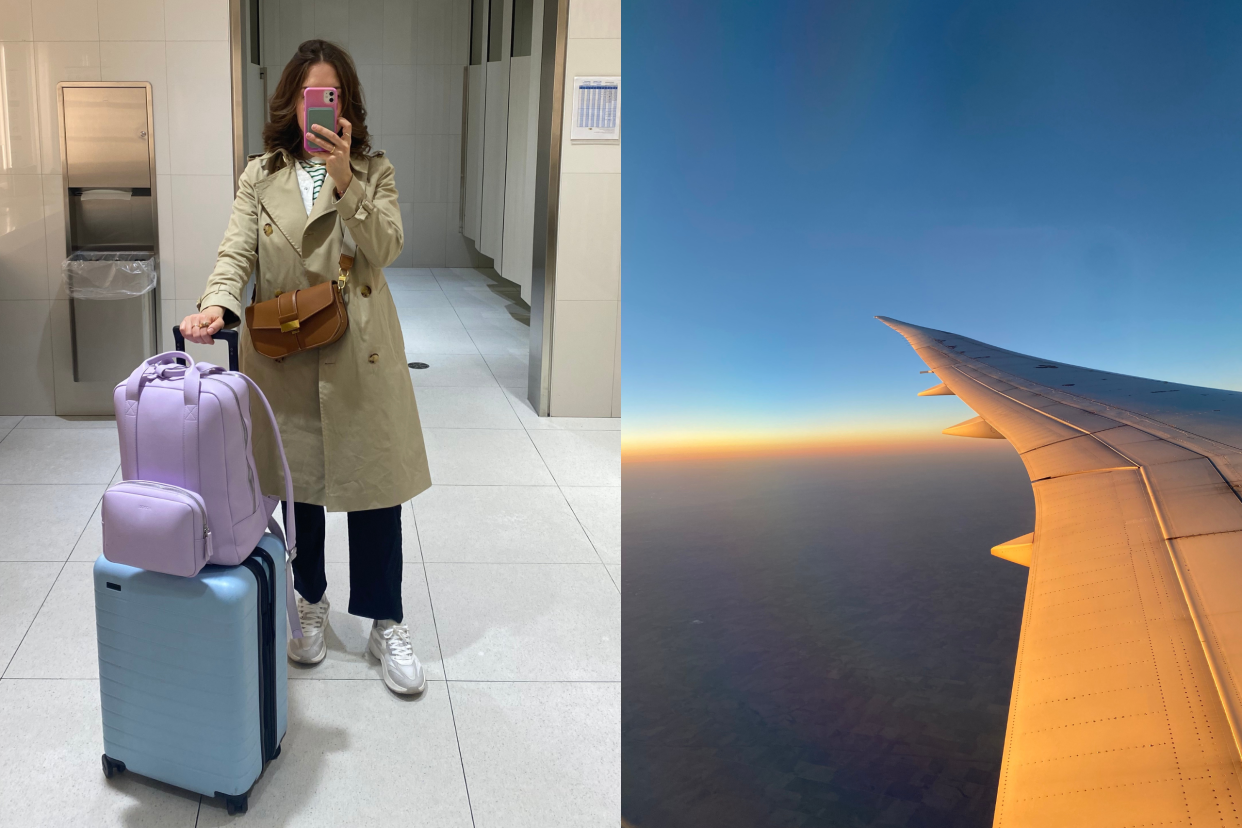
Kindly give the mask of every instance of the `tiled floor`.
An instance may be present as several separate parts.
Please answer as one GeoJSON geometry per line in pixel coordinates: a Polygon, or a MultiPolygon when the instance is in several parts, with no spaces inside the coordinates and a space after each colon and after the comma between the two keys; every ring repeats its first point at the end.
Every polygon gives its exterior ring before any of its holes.
{"type": "Polygon", "coordinates": [[[230,819],[221,803],[127,774],[105,781],[98,762],[102,749],[90,566],[100,550],[99,499],[120,470],[113,423],[41,417],[0,417],[0,792],[0,826],[213,826],[240,819],[246,827],[383,825],[591,828],[618,824],[620,804],[620,421],[538,418],[525,400],[527,316],[513,289],[489,271],[462,269],[388,270],[388,278],[401,316],[410,361],[427,362],[430,368],[411,371],[423,420],[434,486],[407,505],[403,589],[407,620],[430,682],[422,698],[404,699],[387,692],[365,650],[369,622],[347,615],[348,561],[344,515],[329,515],[327,565],[331,605],[327,660],[313,669],[290,667],[290,725],[281,756],[268,767],[253,791],[248,815],[230,819]]]}

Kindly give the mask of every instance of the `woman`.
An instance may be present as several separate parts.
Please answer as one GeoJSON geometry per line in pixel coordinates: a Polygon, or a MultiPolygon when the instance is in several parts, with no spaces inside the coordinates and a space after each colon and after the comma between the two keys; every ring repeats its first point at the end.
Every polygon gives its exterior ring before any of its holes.
{"type": "MultiPolygon", "coordinates": [[[[430,486],[424,445],[397,313],[382,271],[402,250],[403,236],[392,164],[380,152],[370,153],[362,91],[352,59],[341,48],[322,40],[305,41],[284,70],[272,98],[269,122],[263,131],[266,152],[252,159],[241,177],[229,225],[196,313],[184,318],[180,329],[188,341],[207,343],[221,328],[236,326],[243,316],[242,291],[253,269],[256,279],[254,302],[336,278],[345,225],[356,246],[355,262],[344,291],[350,320],[346,334],[334,344],[274,360],[257,353],[246,330],[241,335],[241,368],[262,388],[276,414],[293,479],[298,546],[293,566],[304,639],[288,641],[290,660],[317,665],[325,657],[324,629],[329,609],[324,568],[325,509],[348,512],[350,564],[350,613],[374,619],[367,649],[380,660],[385,685],[397,693],[420,693],[426,685],[422,667],[412,649],[401,606],[401,505],[430,486]],[[339,136],[317,124],[307,133],[303,89],[328,86],[339,90],[339,136]],[[304,150],[303,136],[325,152],[312,154],[304,150]]],[[[270,428],[260,416],[254,419],[254,446],[264,492],[285,492],[270,428]]]]}

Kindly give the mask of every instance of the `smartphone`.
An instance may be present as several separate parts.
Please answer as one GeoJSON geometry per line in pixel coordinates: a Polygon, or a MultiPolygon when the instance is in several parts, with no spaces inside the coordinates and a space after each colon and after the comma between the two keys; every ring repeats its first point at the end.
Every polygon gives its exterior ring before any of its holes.
{"type": "MultiPolygon", "coordinates": [[[[338,91],[334,88],[306,88],[304,92],[304,98],[306,118],[306,131],[316,135],[311,126],[318,124],[338,134],[338,91]]],[[[314,144],[303,135],[304,147],[308,152],[321,153],[328,151],[314,144]]]]}

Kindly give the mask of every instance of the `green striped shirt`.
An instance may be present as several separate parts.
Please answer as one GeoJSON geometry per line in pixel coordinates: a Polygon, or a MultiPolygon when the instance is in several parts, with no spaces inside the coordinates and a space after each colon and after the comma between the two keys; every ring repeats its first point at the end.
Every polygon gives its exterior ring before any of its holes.
{"type": "Polygon", "coordinates": [[[311,203],[313,204],[320,192],[326,176],[326,166],[323,162],[318,163],[307,161],[298,161],[302,167],[309,175],[313,183],[313,188],[311,196],[311,203]]]}

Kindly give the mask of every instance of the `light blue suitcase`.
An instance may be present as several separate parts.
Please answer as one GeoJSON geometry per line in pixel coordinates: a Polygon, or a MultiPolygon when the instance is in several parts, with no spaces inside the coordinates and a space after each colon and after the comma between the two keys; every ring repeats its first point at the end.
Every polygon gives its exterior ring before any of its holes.
{"type": "Polygon", "coordinates": [[[238,567],[206,566],[192,579],[157,573],[113,563],[100,556],[93,565],[104,742],[103,766],[106,777],[126,770],[195,792],[224,799],[229,814],[247,811],[249,792],[267,762],[277,757],[287,724],[287,687],[284,546],[276,537],[266,533],[253,555],[238,567]]]}

